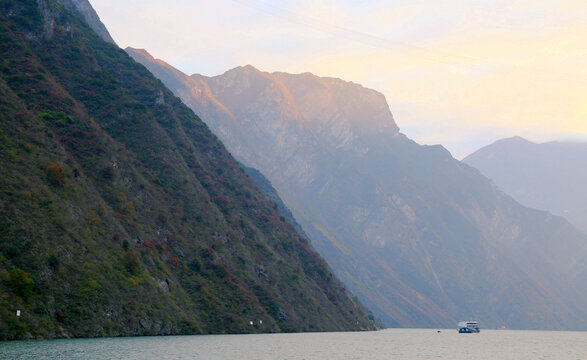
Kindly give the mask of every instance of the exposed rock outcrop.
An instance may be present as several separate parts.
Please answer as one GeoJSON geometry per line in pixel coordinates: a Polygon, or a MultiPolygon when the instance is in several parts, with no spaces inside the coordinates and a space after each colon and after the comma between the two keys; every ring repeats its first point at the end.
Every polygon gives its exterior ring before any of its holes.
{"type": "Polygon", "coordinates": [[[99,17],[96,12],[91,5],[88,0],[61,0],[69,9],[75,12],[80,15],[97,34],[105,41],[117,45],[113,39],[107,29],[101,21],[99,17]]]}

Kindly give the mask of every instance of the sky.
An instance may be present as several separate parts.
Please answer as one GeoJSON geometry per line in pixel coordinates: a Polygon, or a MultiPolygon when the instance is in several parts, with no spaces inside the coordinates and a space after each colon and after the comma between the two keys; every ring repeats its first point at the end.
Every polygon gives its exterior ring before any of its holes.
{"type": "Polygon", "coordinates": [[[232,68],[250,64],[263,71],[306,72],[352,81],[383,93],[402,132],[421,144],[442,144],[458,159],[503,137],[520,136],[536,142],[559,140],[587,141],[587,2],[583,0],[552,1],[532,0],[485,1],[479,0],[352,0],[273,0],[89,0],[119,46],[141,48],[188,74],[219,75],[232,68]]]}

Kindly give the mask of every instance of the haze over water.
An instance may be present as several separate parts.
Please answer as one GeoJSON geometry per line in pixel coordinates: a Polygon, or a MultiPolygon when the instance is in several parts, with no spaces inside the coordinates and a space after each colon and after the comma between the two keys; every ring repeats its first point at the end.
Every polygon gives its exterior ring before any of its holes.
{"type": "Polygon", "coordinates": [[[76,339],[0,342],[0,359],[146,359],[204,359],[209,360],[228,359],[272,360],[357,359],[502,359],[587,359],[587,332],[537,331],[485,330],[478,334],[459,334],[452,329],[438,331],[434,329],[389,329],[375,332],[271,334],[253,335],[226,335],[76,339]]]}

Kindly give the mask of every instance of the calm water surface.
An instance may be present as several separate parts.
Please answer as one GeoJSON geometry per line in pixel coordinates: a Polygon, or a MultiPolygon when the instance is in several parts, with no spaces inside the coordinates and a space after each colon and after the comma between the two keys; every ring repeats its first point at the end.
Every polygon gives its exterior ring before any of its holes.
{"type": "Polygon", "coordinates": [[[454,330],[443,330],[439,333],[430,329],[388,329],[375,332],[242,335],[225,335],[79,339],[0,342],[0,359],[139,359],[143,360],[190,359],[204,359],[208,360],[223,359],[280,360],[347,359],[508,359],[562,359],[587,360],[587,332],[512,331],[504,330],[484,330],[479,334],[459,334],[454,330]]]}

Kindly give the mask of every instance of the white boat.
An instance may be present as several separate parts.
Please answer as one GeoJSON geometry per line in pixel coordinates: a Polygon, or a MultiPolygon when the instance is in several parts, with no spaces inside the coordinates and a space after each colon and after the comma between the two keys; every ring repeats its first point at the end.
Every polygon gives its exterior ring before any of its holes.
{"type": "Polygon", "coordinates": [[[467,321],[462,321],[458,323],[458,327],[457,329],[459,333],[479,333],[480,329],[479,322],[474,320],[471,320],[467,321]]]}

